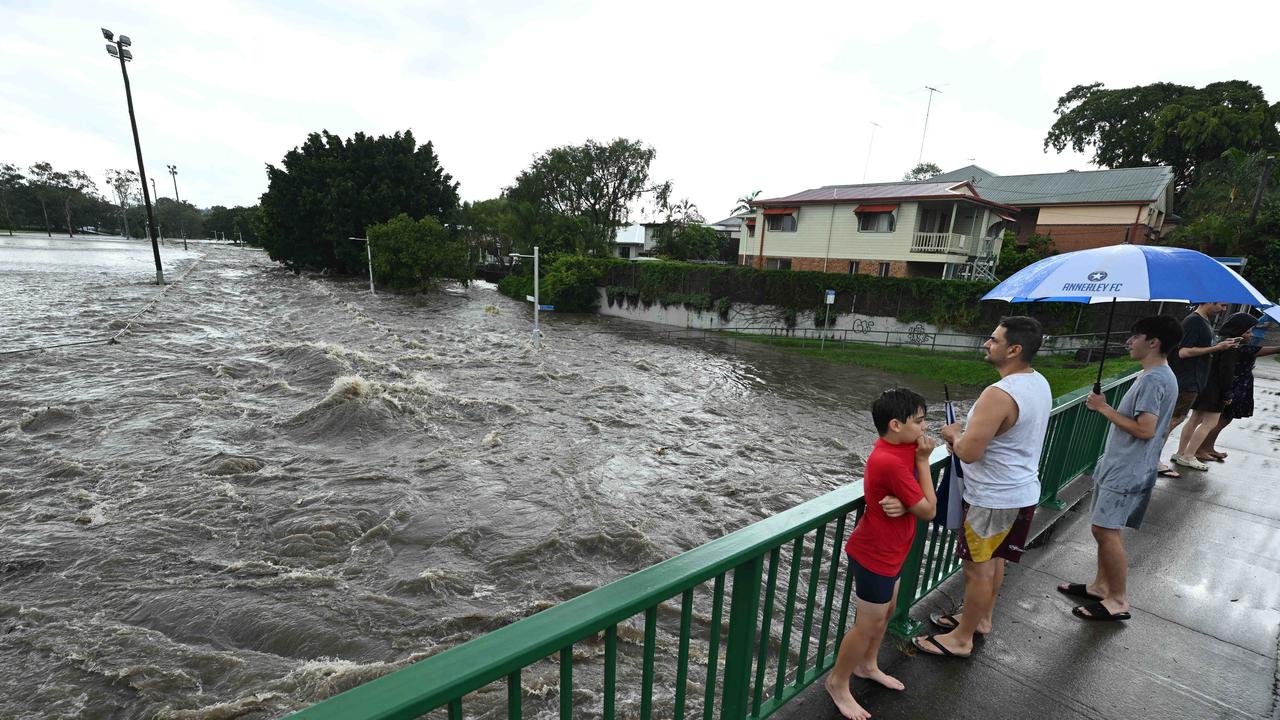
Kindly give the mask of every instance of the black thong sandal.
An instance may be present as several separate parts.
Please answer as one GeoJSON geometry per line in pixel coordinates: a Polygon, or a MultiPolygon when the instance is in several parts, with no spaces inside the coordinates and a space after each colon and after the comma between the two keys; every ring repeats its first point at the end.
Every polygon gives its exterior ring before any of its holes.
{"type": "Polygon", "coordinates": [[[1101,601],[1103,598],[1096,594],[1088,592],[1086,584],[1078,583],[1067,583],[1056,586],[1057,591],[1067,596],[1097,601],[1101,601]]]}
{"type": "Polygon", "coordinates": [[[1101,602],[1094,602],[1075,607],[1072,610],[1073,615],[1085,620],[1092,621],[1123,621],[1128,620],[1132,617],[1129,612],[1124,611],[1113,613],[1106,608],[1101,602]]]}
{"type": "MultiPolygon", "coordinates": [[[[930,622],[937,627],[944,630],[951,631],[958,627],[958,621],[954,614],[937,612],[930,613],[930,622]]],[[[975,637],[985,637],[986,633],[975,630],[975,637]]]]}
{"type": "Polygon", "coordinates": [[[929,635],[913,637],[911,642],[916,649],[922,653],[939,657],[967,659],[971,654],[965,654],[955,653],[949,650],[937,640],[935,635],[929,635]],[[930,649],[922,643],[929,643],[934,649],[930,649]]]}

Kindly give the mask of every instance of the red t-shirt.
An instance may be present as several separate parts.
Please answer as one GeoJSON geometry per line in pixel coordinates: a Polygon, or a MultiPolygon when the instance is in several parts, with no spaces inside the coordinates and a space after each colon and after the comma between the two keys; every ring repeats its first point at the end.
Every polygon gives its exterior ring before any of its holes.
{"type": "Polygon", "coordinates": [[[866,464],[864,475],[864,494],[867,508],[846,543],[845,550],[864,568],[879,575],[894,576],[898,574],[912,544],[918,519],[909,513],[896,518],[888,517],[879,503],[887,495],[894,495],[908,508],[925,498],[915,475],[915,462],[916,444],[894,444],[879,438],[875,444],[866,464]]]}

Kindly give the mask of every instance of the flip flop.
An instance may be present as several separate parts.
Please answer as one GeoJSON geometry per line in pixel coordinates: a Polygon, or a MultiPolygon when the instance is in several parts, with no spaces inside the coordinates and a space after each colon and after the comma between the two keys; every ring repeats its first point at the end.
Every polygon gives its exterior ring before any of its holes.
{"type": "Polygon", "coordinates": [[[1097,601],[1101,601],[1103,598],[1093,593],[1088,592],[1086,584],[1078,583],[1067,583],[1056,587],[1057,591],[1067,596],[1097,601]]]}
{"type": "MultiPolygon", "coordinates": [[[[934,625],[941,629],[949,631],[954,630],[958,625],[958,621],[954,614],[936,612],[930,614],[930,622],[934,625]]],[[[985,637],[986,633],[975,630],[975,637],[985,637]]]]}
{"type": "Polygon", "coordinates": [[[967,659],[971,654],[961,654],[952,652],[935,639],[935,635],[931,634],[929,635],[912,637],[911,644],[919,651],[925,654],[942,657],[967,659]],[[921,642],[926,642],[937,649],[930,649],[921,642]]]}
{"type": "Polygon", "coordinates": [[[1082,619],[1090,621],[1124,621],[1129,620],[1131,616],[1129,612],[1124,611],[1113,613],[1106,608],[1101,602],[1094,602],[1072,608],[1072,614],[1082,619]]]}
{"type": "Polygon", "coordinates": [[[1215,451],[1208,451],[1206,454],[1210,455],[1217,459],[1221,461],[1230,456],[1226,453],[1215,451]]]}
{"type": "Polygon", "coordinates": [[[1180,473],[1172,468],[1166,468],[1157,472],[1158,476],[1169,478],[1176,479],[1181,477],[1180,473]]]}
{"type": "Polygon", "coordinates": [[[1204,455],[1196,454],[1195,457],[1202,462],[1213,462],[1224,463],[1225,461],[1223,458],[1219,457],[1215,454],[1206,454],[1204,455]]]}

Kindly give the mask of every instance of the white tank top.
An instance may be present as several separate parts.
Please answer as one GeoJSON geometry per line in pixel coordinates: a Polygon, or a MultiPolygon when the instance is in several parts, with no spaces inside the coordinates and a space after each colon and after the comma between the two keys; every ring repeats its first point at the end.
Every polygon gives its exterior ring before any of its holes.
{"type": "MultiPolygon", "coordinates": [[[[1006,432],[993,438],[980,459],[973,463],[962,463],[964,475],[964,500],[971,505],[994,509],[1027,507],[1038,503],[1041,491],[1038,470],[1053,401],[1049,384],[1042,375],[1034,371],[1027,373],[1016,373],[1003,378],[994,384],[1013,398],[1019,409],[1018,419],[1006,432]]],[[[973,412],[971,407],[969,414],[970,420],[973,412]]]]}

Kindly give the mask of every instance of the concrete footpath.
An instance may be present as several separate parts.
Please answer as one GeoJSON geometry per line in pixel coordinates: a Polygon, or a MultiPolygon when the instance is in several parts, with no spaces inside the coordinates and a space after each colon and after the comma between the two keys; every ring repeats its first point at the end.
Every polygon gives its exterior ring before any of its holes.
{"type": "MultiPolygon", "coordinates": [[[[1128,623],[1086,623],[1071,615],[1072,600],[1054,591],[1059,581],[1086,582],[1093,578],[1096,554],[1088,519],[1088,496],[1059,522],[1044,545],[1027,553],[1020,565],[1010,564],[995,614],[995,629],[968,660],[907,655],[888,640],[880,653],[882,668],[902,680],[908,689],[900,694],[855,678],[853,692],[876,720],[937,718],[1030,719],[1254,718],[1280,720],[1277,661],[1280,638],[1280,362],[1266,357],[1257,362],[1254,417],[1234,422],[1222,435],[1217,448],[1231,455],[1224,464],[1211,463],[1207,473],[1181,469],[1182,479],[1160,479],[1141,531],[1125,531],[1130,563],[1129,590],[1134,616],[1128,623]]],[[[774,717],[834,719],[840,717],[819,681],[774,717]]],[[[931,610],[952,610],[963,594],[958,574],[912,612],[925,623],[931,610]]],[[[1166,459],[1176,447],[1176,437],[1165,450],[1166,459]]]]}

